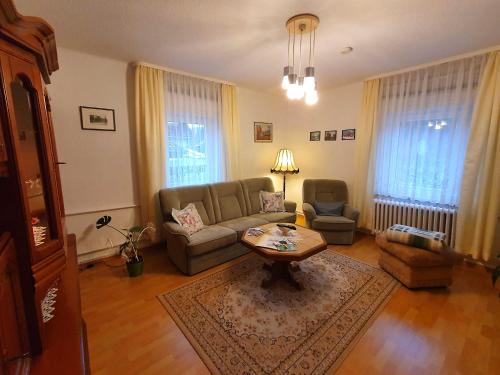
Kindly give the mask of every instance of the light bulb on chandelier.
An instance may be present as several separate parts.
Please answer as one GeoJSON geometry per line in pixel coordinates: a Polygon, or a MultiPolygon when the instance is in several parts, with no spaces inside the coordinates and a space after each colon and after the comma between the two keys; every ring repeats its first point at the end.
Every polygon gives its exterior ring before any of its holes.
{"type": "Polygon", "coordinates": [[[292,100],[296,99],[297,92],[298,88],[298,84],[297,75],[295,74],[290,74],[286,77],[288,77],[289,83],[287,91],[287,97],[292,100]]]}
{"type": "Polygon", "coordinates": [[[290,84],[289,77],[290,74],[293,74],[293,67],[289,66],[285,66],[284,69],[283,77],[281,86],[283,90],[288,90],[290,84]]]}
{"type": "Polygon", "coordinates": [[[281,85],[282,89],[287,90],[289,86],[289,82],[288,75],[284,75],[282,80],[282,84],[281,85]]]}
{"type": "Polygon", "coordinates": [[[315,105],[318,101],[319,99],[317,91],[314,89],[305,93],[305,103],[308,105],[315,105]]]}
{"type": "Polygon", "coordinates": [[[306,67],[305,71],[304,84],[304,89],[307,93],[308,92],[315,90],[315,82],[314,71],[314,67],[306,67]]]}
{"type": "Polygon", "coordinates": [[[303,98],[305,93],[304,90],[304,79],[303,77],[299,77],[298,80],[298,84],[296,90],[296,99],[300,100],[301,99],[303,98]]]}

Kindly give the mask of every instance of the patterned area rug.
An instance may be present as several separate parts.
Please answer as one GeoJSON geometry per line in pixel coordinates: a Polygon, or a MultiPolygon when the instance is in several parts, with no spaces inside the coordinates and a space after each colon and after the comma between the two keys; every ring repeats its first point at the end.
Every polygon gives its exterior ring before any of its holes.
{"type": "Polygon", "coordinates": [[[269,289],[262,289],[259,284],[268,274],[262,267],[265,261],[261,257],[254,256],[228,268],[212,274],[159,296],[161,301],[213,374],[233,375],[238,374],[323,374],[336,368],[381,308],[388,300],[399,284],[388,274],[376,268],[331,251],[325,251],[299,263],[301,270],[294,273],[295,278],[303,283],[305,290],[298,291],[284,282],[279,282],[269,289]]]}

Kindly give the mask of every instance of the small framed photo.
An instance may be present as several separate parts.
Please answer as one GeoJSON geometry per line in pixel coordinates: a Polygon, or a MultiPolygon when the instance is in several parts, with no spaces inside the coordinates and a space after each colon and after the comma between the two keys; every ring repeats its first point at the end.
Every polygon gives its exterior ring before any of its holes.
{"type": "Polygon", "coordinates": [[[115,116],[114,109],[109,109],[92,107],[80,106],[79,109],[80,111],[81,129],[84,130],[116,131],[115,116]]]}
{"type": "Polygon", "coordinates": [[[335,130],[331,130],[329,131],[325,131],[324,141],[336,141],[337,135],[337,131],[335,130]]]}
{"type": "Polygon", "coordinates": [[[314,132],[310,132],[310,141],[320,141],[321,137],[321,131],[312,131],[314,132]]]}
{"type": "Polygon", "coordinates": [[[356,129],[346,129],[342,130],[342,140],[355,140],[355,135],[356,129]]]}
{"type": "Polygon", "coordinates": [[[273,140],[273,124],[271,123],[259,122],[254,122],[254,142],[259,143],[271,143],[273,140]]]}

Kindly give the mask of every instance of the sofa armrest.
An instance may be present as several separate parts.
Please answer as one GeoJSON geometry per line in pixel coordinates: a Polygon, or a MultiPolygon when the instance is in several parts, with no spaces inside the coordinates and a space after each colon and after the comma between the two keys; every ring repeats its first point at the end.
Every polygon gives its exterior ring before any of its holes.
{"type": "Polygon", "coordinates": [[[285,200],[284,203],[286,213],[287,212],[291,212],[295,213],[296,211],[296,206],[297,206],[296,202],[289,201],[285,200]]]}
{"type": "Polygon", "coordinates": [[[316,212],[314,208],[311,204],[307,203],[303,203],[302,207],[306,222],[309,227],[311,227],[312,222],[317,216],[316,212]]]}
{"type": "Polygon", "coordinates": [[[344,206],[343,215],[345,217],[355,221],[357,227],[357,224],[360,212],[356,209],[355,209],[351,206],[349,204],[345,204],[344,206]]]}
{"type": "Polygon", "coordinates": [[[169,222],[164,222],[163,226],[167,234],[167,240],[169,236],[176,237],[184,237],[185,243],[189,242],[190,238],[189,234],[182,227],[182,226],[177,223],[172,221],[173,222],[167,221],[169,222]]]}
{"type": "Polygon", "coordinates": [[[189,234],[177,223],[173,221],[168,221],[163,223],[163,227],[166,235],[166,247],[167,253],[171,261],[185,274],[190,274],[190,263],[187,248],[190,238],[189,234]]]}

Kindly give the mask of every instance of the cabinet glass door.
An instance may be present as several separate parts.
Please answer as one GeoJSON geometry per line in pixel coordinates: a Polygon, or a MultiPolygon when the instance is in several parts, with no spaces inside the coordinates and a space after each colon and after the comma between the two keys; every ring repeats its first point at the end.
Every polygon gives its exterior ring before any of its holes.
{"type": "Polygon", "coordinates": [[[42,137],[40,130],[40,125],[36,108],[36,98],[30,90],[28,84],[18,77],[11,84],[11,89],[14,112],[16,120],[20,147],[18,152],[21,169],[23,170],[24,182],[26,189],[31,222],[35,246],[40,246],[54,238],[54,228],[52,228],[51,217],[49,210],[49,198],[46,177],[42,162],[43,158],[42,137]]]}

